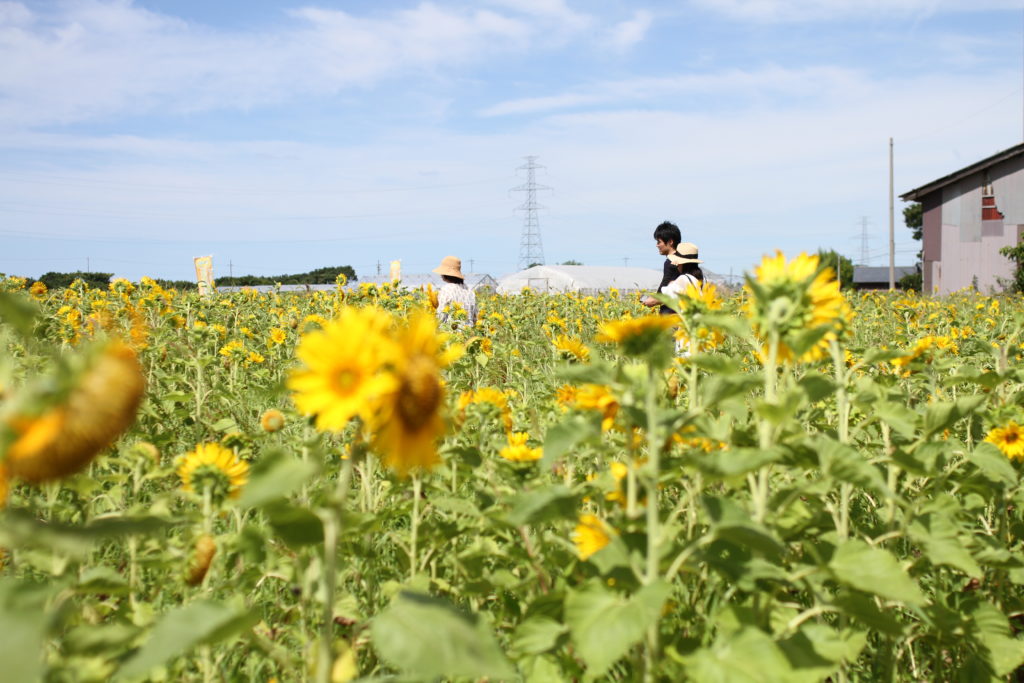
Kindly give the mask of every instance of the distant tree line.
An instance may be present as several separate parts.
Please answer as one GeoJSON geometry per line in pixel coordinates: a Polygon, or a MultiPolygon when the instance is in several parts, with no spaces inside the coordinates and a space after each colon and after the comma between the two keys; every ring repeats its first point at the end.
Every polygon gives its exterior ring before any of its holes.
{"type": "MultiPolygon", "coordinates": [[[[350,282],[358,279],[352,266],[343,266],[319,268],[306,273],[280,275],[267,277],[250,275],[215,278],[215,283],[219,286],[243,286],[283,284],[334,284],[339,274],[344,274],[350,282]]],[[[113,273],[75,271],[66,273],[50,271],[37,278],[50,290],[65,288],[77,279],[82,279],[90,288],[107,289],[112,277],[113,273]]],[[[175,289],[185,291],[194,291],[198,287],[195,281],[154,279],[157,284],[166,289],[175,289]]],[[[30,284],[34,278],[25,278],[30,284]]]]}
{"type": "Polygon", "coordinates": [[[319,268],[305,273],[270,276],[264,276],[246,275],[234,277],[215,277],[215,285],[220,286],[246,286],[282,284],[334,284],[339,274],[344,274],[350,282],[358,279],[352,266],[343,266],[319,268]]]}

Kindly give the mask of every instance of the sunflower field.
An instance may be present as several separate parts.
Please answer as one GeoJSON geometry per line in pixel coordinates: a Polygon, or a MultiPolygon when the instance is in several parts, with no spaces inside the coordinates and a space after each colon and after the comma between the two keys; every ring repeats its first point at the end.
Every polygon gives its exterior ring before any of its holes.
{"type": "Polygon", "coordinates": [[[366,285],[312,293],[179,294],[145,278],[93,290],[81,282],[55,292],[17,278],[0,278],[0,679],[5,681],[881,681],[1010,680],[1024,666],[1024,369],[1024,299],[966,292],[943,298],[883,292],[846,295],[815,256],[766,256],[737,292],[693,288],[671,304],[680,316],[651,316],[635,294],[480,296],[478,324],[436,325],[432,292],[366,285]]]}

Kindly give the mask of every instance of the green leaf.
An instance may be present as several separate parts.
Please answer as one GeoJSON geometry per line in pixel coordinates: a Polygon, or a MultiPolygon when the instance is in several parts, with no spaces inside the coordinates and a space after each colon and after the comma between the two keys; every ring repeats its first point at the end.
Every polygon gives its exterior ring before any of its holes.
{"type": "Polygon", "coordinates": [[[140,634],[140,629],[136,626],[121,621],[109,624],[88,624],[74,627],[63,638],[63,646],[66,651],[73,654],[93,655],[106,652],[120,654],[127,651],[131,642],[140,634]]]}
{"type": "Polygon", "coordinates": [[[717,353],[701,353],[694,354],[687,359],[687,365],[692,365],[713,374],[735,374],[741,372],[741,367],[738,361],[725,355],[717,353]]]}
{"type": "Polygon", "coordinates": [[[572,415],[547,430],[543,447],[543,456],[541,464],[542,469],[548,469],[564,455],[577,446],[590,439],[598,438],[601,434],[600,415],[572,415]]]}
{"type": "Polygon", "coordinates": [[[43,594],[30,583],[9,579],[0,579],[0,635],[0,660],[3,664],[3,679],[13,681],[43,681],[43,659],[48,617],[43,607],[43,594]]]}
{"type": "Polygon", "coordinates": [[[568,631],[568,626],[546,617],[539,616],[527,619],[518,625],[512,637],[512,648],[517,652],[529,655],[536,655],[545,653],[553,649],[557,646],[568,631]]]}
{"type": "Polygon", "coordinates": [[[917,583],[903,570],[895,557],[884,549],[874,548],[859,540],[848,540],[839,545],[829,564],[830,569],[840,582],[860,590],[911,605],[919,606],[925,603],[926,599],[917,583]]]}
{"type": "Polygon", "coordinates": [[[232,417],[224,417],[209,427],[215,431],[224,432],[239,431],[238,425],[232,417]]]}
{"type": "Polygon", "coordinates": [[[9,292],[0,292],[0,321],[10,325],[21,335],[26,338],[31,337],[35,321],[39,313],[38,306],[25,296],[9,292]]]}
{"type": "Polygon", "coordinates": [[[137,534],[150,535],[166,530],[172,524],[164,520],[153,516],[131,517],[114,516],[97,519],[84,526],[78,526],[55,522],[47,522],[40,520],[26,509],[9,509],[0,515],[0,545],[12,547],[39,548],[76,557],[87,555],[97,542],[105,539],[137,534]]]}
{"type": "Polygon", "coordinates": [[[958,536],[958,529],[949,515],[934,512],[919,516],[910,527],[911,536],[923,545],[926,556],[933,564],[953,567],[974,578],[981,578],[982,569],[968,551],[958,536]]]}
{"type": "Polygon", "coordinates": [[[968,458],[976,466],[986,478],[996,483],[1011,486],[1017,483],[1018,477],[1017,472],[1007,458],[997,447],[990,443],[984,442],[978,445],[968,458]]]}
{"type": "Polygon", "coordinates": [[[241,507],[257,507],[281,498],[297,489],[319,470],[318,466],[311,461],[301,461],[279,452],[262,457],[253,469],[250,480],[245,487],[238,503],[241,507]]]}
{"type": "Polygon", "coordinates": [[[703,503],[713,521],[712,524],[716,537],[728,540],[738,545],[744,546],[760,552],[770,557],[778,557],[781,553],[784,546],[767,529],[753,520],[744,508],[730,499],[704,496],[703,503]]]}
{"type": "Polygon", "coordinates": [[[286,544],[293,548],[297,548],[306,545],[317,544],[323,542],[323,524],[320,518],[312,512],[306,509],[281,502],[276,502],[265,507],[270,525],[286,544]]]}
{"type": "Polygon", "coordinates": [[[767,683],[777,681],[809,682],[822,680],[814,668],[803,671],[795,670],[784,652],[772,638],[757,628],[746,626],[736,632],[718,637],[711,647],[703,648],[682,657],[689,678],[697,683],[767,683]]]}
{"type": "Polygon", "coordinates": [[[978,395],[958,399],[954,402],[937,402],[928,405],[924,416],[923,427],[925,437],[929,437],[954,425],[957,421],[973,412],[986,400],[984,396],[978,395]]]}
{"type": "Polygon", "coordinates": [[[904,406],[886,401],[878,401],[872,406],[872,411],[877,418],[889,425],[891,429],[904,438],[911,439],[916,438],[918,414],[904,406]]]}
{"type": "Polygon", "coordinates": [[[255,611],[239,611],[220,604],[208,601],[198,601],[174,609],[164,615],[153,628],[147,641],[123,666],[117,673],[117,680],[142,678],[154,668],[176,657],[184,655],[196,646],[219,641],[247,630],[259,622],[259,614],[255,611]]]}
{"type": "Polygon", "coordinates": [[[982,601],[970,612],[970,623],[973,631],[972,635],[985,657],[997,676],[1005,677],[1024,663],[1024,641],[1014,637],[1005,614],[994,605],[982,601]]]}
{"type": "Polygon", "coordinates": [[[511,500],[507,520],[513,526],[542,523],[562,519],[574,519],[578,513],[578,506],[575,494],[565,486],[560,484],[529,491],[514,496],[511,500]]]}
{"type": "Polygon", "coordinates": [[[391,605],[373,619],[371,630],[373,646],[382,659],[394,667],[422,679],[445,678],[514,678],[515,672],[487,627],[479,618],[456,609],[446,601],[410,591],[402,591],[391,605]]]}
{"type": "Polygon", "coordinates": [[[867,462],[864,455],[851,447],[830,438],[822,436],[813,442],[819,457],[819,462],[824,473],[840,481],[852,484],[887,497],[891,495],[885,478],[877,467],[867,462]]]}
{"type": "Polygon", "coordinates": [[[805,394],[809,403],[815,403],[824,399],[834,393],[837,387],[836,383],[824,375],[818,374],[808,374],[799,380],[798,384],[805,394]]]}
{"type": "Polygon", "coordinates": [[[846,615],[855,619],[871,629],[894,636],[901,636],[905,629],[894,616],[892,611],[888,610],[883,611],[876,604],[873,598],[858,592],[848,591],[841,591],[833,600],[833,604],[841,609],[846,615]]]}
{"type": "Polygon", "coordinates": [[[595,678],[601,676],[634,645],[642,640],[648,627],[659,619],[663,604],[671,593],[671,586],[665,582],[659,581],[644,587],[630,599],[608,590],[600,583],[592,582],[580,589],[568,593],[565,604],[565,621],[569,627],[572,641],[578,654],[588,666],[588,676],[595,678]]]}
{"type": "Polygon", "coordinates": [[[127,592],[128,584],[124,577],[112,568],[104,566],[99,566],[88,569],[84,572],[76,587],[76,591],[80,593],[113,594],[122,594],[127,592]]]}
{"type": "Polygon", "coordinates": [[[735,448],[727,450],[716,451],[706,454],[701,453],[698,457],[693,460],[693,464],[700,468],[704,473],[725,478],[741,476],[756,470],[765,465],[780,460],[784,457],[784,452],[778,448],[763,449],[755,448],[735,448]]]}

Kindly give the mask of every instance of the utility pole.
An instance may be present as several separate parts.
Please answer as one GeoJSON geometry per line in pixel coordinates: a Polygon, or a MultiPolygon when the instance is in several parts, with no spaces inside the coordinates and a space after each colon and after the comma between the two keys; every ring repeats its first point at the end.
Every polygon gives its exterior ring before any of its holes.
{"type": "Polygon", "coordinates": [[[624,257],[623,260],[624,262],[624,266],[628,267],[629,257],[624,257]]]}
{"type": "Polygon", "coordinates": [[[474,259],[470,259],[470,267],[469,272],[474,274],[475,270],[474,265],[475,261],[474,259]]]}
{"type": "Polygon", "coordinates": [[[382,265],[380,260],[378,260],[377,263],[377,276],[381,276],[381,271],[382,265]]]}
{"type": "Polygon", "coordinates": [[[891,136],[889,139],[889,291],[895,291],[895,254],[894,221],[894,200],[893,139],[891,136]]]}
{"type": "Polygon", "coordinates": [[[88,273],[91,272],[90,265],[90,259],[91,258],[87,257],[87,268],[86,272],[88,273]]]}
{"type": "Polygon", "coordinates": [[[528,268],[532,264],[544,264],[544,258],[537,211],[543,207],[538,204],[536,196],[538,190],[550,190],[550,187],[536,184],[535,175],[536,170],[544,167],[535,163],[537,156],[526,156],[527,163],[517,168],[517,170],[525,170],[527,174],[527,183],[511,189],[515,192],[526,192],[526,200],[516,210],[525,212],[523,232],[521,238],[519,265],[520,270],[528,268]]]}
{"type": "Polygon", "coordinates": [[[229,278],[233,278],[233,262],[229,260],[229,278]]]}

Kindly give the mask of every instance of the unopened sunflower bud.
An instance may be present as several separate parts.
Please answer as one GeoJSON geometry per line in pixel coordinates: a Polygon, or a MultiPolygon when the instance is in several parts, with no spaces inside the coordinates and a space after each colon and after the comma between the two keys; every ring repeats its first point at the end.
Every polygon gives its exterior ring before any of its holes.
{"type": "Polygon", "coordinates": [[[130,450],[131,454],[136,457],[152,461],[154,464],[159,465],[161,458],[159,449],[150,442],[140,441],[133,445],[130,450]]]}
{"type": "Polygon", "coordinates": [[[673,372],[669,377],[667,382],[668,396],[673,399],[677,398],[679,391],[679,377],[673,372]]]}
{"type": "Polygon", "coordinates": [[[271,409],[264,412],[260,419],[260,423],[263,430],[269,433],[277,432],[285,426],[285,418],[281,411],[275,409],[271,409]]]}
{"type": "Polygon", "coordinates": [[[190,568],[186,580],[187,584],[191,586],[195,586],[200,585],[207,574],[213,558],[216,552],[216,544],[214,538],[207,534],[205,534],[196,541],[194,562],[190,568]]]}

